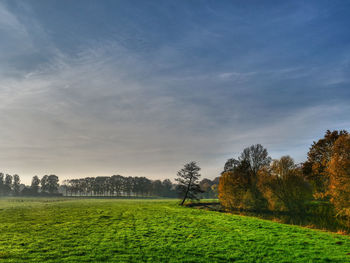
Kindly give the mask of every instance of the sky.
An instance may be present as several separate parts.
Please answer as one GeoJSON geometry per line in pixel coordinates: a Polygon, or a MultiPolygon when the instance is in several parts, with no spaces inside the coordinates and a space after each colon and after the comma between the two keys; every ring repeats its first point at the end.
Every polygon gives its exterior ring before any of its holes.
{"type": "Polygon", "coordinates": [[[288,154],[298,162],[304,161],[311,143],[322,137],[327,129],[350,129],[350,1],[199,1],[195,0],[181,1],[130,1],[48,0],[8,1],[0,0],[0,170],[5,173],[19,174],[23,183],[29,183],[33,175],[56,174],[61,179],[120,174],[124,176],[145,176],[151,179],[173,179],[185,163],[195,160],[201,168],[202,177],[213,178],[218,176],[228,158],[237,157],[244,148],[257,143],[263,144],[274,159],[288,154]]]}

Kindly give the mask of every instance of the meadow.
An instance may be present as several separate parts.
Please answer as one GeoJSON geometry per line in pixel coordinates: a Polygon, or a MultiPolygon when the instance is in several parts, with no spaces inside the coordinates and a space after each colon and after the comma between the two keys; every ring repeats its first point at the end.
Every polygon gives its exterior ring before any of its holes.
{"type": "Polygon", "coordinates": [[[9,198],[0,200],[0,262],[350,262],[350,238],[347,236],[268,221],[256,218],[202,210],[179,206],[177,200],[129,200],[107,199],[79,199],[9,198]]]}

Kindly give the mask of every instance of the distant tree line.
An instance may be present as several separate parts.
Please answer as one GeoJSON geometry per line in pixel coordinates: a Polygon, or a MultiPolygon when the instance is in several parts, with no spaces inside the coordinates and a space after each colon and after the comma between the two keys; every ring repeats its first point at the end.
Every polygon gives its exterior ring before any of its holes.
{"type": "Polygon", "coordinates": [[[15,174],[13,175],[0,173],[0,196],[31,196],[46,195],[44,196],[53,195],[59,195],[58,191],[59,185],[59,178],[55,175],[44,175],[40,181],[38,176],[33,177],[30,187],[20,183],[20,179],[19,175],[15,174]]]}
{"type": "Polygon", "coordinates": [[[20,190],[20,179],[18,175],[16,174],[12,176],[13,175],[8,174],[4,175],[3,173],[0,173],[0,195],[3,196],[14,194],[12,195],[18,195],[20,190]]]}
{"type": "MultiPolygon", "coordinates": [[[[174,184],[168,179],[162,180],[151,180],[145,177],[125,177],[120,175],[91,177],[64,180],[62,185],[60,185],[58,176],[54,175],[44,175],[41,179],[37,176],[32,177],[31,185],[27,186],[20,183],[20,178],[17,174],[13,175],[0,173],[0,196],[57,196],[61,195],[70,196],[115,196],[138,197],[152,197],[150,196],[173,198],[178,197],[180,190],[178,184],[174,184]]],[[[218,179],[212,181],[208,179],[202,179],[200,187],[203,189],[201,197],[206,198],[217,198],[215,190],[217,187],[218,179]]]]}
{"type": "Polygon", "coordinates": [[[284,156],[277,160],[272,160],[265,148],[259,144],[246,148],[237,159],[231,158],[225,164],[219,180],[218,196],[221,203],[227,210],[242,210],[262,211],[266,210],[275,211],[285,211],[301,215],[320,210],[320,207],[328,207],[330,212],[326,216],[335,217],[346,217],[350,224],[350,136],[346,130],[332,132],[328,130],[323,138],[312,144],[309,150],[307,161],[297,165],[290,156],[284,156]]]}
{"type": "MultiPolygon", "coordinates": [[[[109,196],[142,197],[162,197],[173,198],[178,197],[180,185],[174,184],[168,179],[162,180],[151,180],[145,177],[127,177],[119,175],[114,175],[109,177],[108,176],[90,177],[75,179],[69,179],[64,181],[62,187],[64,190],[64,194],[68,196],[109,196]]],[[[214,183],[208,179],[204,179],[202,184],[203,188],[203,194],[210,197],[215,198],[216,194],[211,187],[214,183]]]]}
{"type": "Polygon", "coordinates": [[[153,181],[144,177],[126,177],[119,175],[115,175],[108,177],[109,176],[90,177],[75,179],[69,179],[62,182],[67,196],[116,196],[139,197],[155,196],[164,197],[176,197],[176,187],[168,178],[162,181],[158,180],[153,181]]]}

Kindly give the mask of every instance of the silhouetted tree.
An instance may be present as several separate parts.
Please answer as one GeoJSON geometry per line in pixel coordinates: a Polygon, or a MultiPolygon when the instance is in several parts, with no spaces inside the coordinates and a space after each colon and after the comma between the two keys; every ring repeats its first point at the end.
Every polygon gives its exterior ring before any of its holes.
{"type": "Polygon", "coordinates": [[[177,178],[175,179],[179,184],[180,195],[183,197],[181,204],[182,206],[186,200],[186,199],[197,200],[199,199],[198,194],[202,192],[199,185],[199,179],[201,175],[199,174],[200,168],[196,163],[197,162],[191,162],[189,163],[184,165],[184,169],[183,167],[177,174],[177,178]]]}
{"type": "Polygon", "coordinates": [[[161,196],[163,191],[163,186],[161,181],[160,180],[156,180],[152,182],[152,193],[157,196],[161,196]]]}
{"type": "Polygon", "coordinates": [[[14,195],[17,195],[15,196],[19,195],[20,187],[20,177],[16,174],[14,175],[13,176],[13,182],[12,187],[14,195]]]}
{"type": "MultiPolygon", "coordinates": [[[[248,181],[249,187],[247,193],[246,193],[249,198],[249,205],[254,209],[261,209],[266,207],[267,202],[259,189],[258,184],[258,171],[264,167],[268,167],[271,161],[271,157],[269,157],[267,150],[260,144],[256,144],[244,149],[239,159],[240,162],[246,162],[248,165],[248,172],[249,176],[248,181]]],[[[248,199],[246,197],[246,202],[248,199]]]]}
{"type": "Polygon", "coordinates": [[[4,178],[4,174],[2,173],[0,173],[0,196],[5,195],[5,189],[4,178]]]}
{"type": "Polygon", "coordinates": [[[63,185],[64,190],[61,190],[68,195],[76,195],[115,196],[148,196],[152,195],[154,196],[175,197],[176,195],[173,185],[170,180],[167,179],[162,182],[158,180],[152,181],[144,177],[124,177],[120,175],[114,175],[110,177],[89,177],[85,178],[64,180],[63,185]]]}
{"type": "Polygon", "coordinates": [[[269,157],[266,148],[259,144],[256,144],[244,149],[239,158],[239,162],[245,161],[249,164],[249,169],[253,177],[256,177],[258,172],[260,168],[265,167],[269,165],[271,161],[271,157],[269,157]]]}
{"type": "Polygon", "coordinates": [[[4,186],[5,192],[4,190],[5,194],[5,195],[9,195],[11,193],[12,187],[12,176],[10,174],[6,174],[5,179],[4,186]]]}
{"type": "Polygon", "coordinates": [[[50,194],[55,193],[57,193],[59,185],[59,178],[55,175],[49,175],[47,178],[47,189],[50,194]]]}
{"type": "Polygon", "coordinates": [[[122,192],[123,188],[123,177],[120,175],[114,175],[112,176],[110,181],[113,187],[113,193],[117,195],[115,196],[120,196],[122,192]]]}
{"type": "Polygon", "coordinates": [[[44,175],[41,180],[40,182],[41,184],[41,192],[46,193],[44,192],[48,192],[48,175],[44,175]]]}
{"type": "Polygon", "coordinates": [[[175,197],[176,193],[175,189],[173,189],[173,185],[171,181],[168,179],[166,179],[162,181],[162,192],[161,196],[166,197],[175,197]]]}
{"type": "Polygon", "coordinates": [[[231,158],[227,160],[224,166],[224,170],[223,170],[222,174],[229,171],[233,171],[235,167],[239,165],[240,162],[237,160],[233,158],[231,158]]]}
{"type": "Polygon", "coordinates": [[[40,180],[38,176],[34,176],[32,179],[32,180],[31,184],[30,189],[33,194],[34,195],[38,194],[38,193],[40,186],[40,180]]]}

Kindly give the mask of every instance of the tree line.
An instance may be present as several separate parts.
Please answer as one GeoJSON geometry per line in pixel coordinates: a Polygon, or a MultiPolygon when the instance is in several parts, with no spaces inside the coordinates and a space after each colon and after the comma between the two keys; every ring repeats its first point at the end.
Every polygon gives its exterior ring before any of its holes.
{"type": "Polygon", "coordinates": [[[12,175],[8,174],[0,173],[0,196],[21,196],[19,195],[25,196],[48,195],[57,195],[59,187],[59,178],[55,175],[44,175],[40,180],[38,176],[34,176],[30,186],[27,186],[21,183],[20,177],[16,174],[12,175]]]}
{"type": "MultiPolygon", "coordinates": [[[[44,175],[41,179],[36,175],[32,179],[31,185],[27,186],[21,183],[19,175],[13,175],[0,173],[0,196],[56,196],[60,195],[69,196],[99,196],[152,197],[158,197],[177,198],[179,194],[181,186],[173,183],[168,179],[162,180],[151,180],[145,177],[127,177],[119,175],[108,176],[88,177],[76,179],[66,179],[60,186],[58,176],[54,175],[44,175]]],[[[201,198],[217,198],[217,193],[216,191],[218,183],[218,177],[214,180],[204,179],[200,182],[201,194],[201,198]]]]}
{"type": "MultiPolygon", "coordinates": [[[[160,180],[151,180],[145,177],[127,177],[119,175],[108,176],[90,177],[75,179],[69,179],[64,181],[62,187],[64,190],[64,194],[68,196],[102,196],[149,197],[158,197],[177,198],[180,192],[181,185],[172,183],[170,179],[160,180]]],[[[203,179],[200,183],[200,187],[202,190],[202,197],[216,198],[217,194],[215,190],[218,180],[203,179]]]]}
{"type": "Polygon", "coordinates": [[[162,180],[151,180],[145,177],[126,177],[119,175],[112,175],[114,176],[85,177],[87,178],[71,179],[65,180],[63,183],[64,190],[66,191],[65,195],[70,196],[116,196],[139,197],[155,196],[164,197],[176,197],[176,188],[169,179],[162,180]]]}
{"type": "Polygon", "coordinates": [[[328,130],[320,140],[313,142],[307,155],[308,159],[303,163],[297,165],[289,155],[273,161],[265,148],[259,144],[250,146],[244,150],[237,159],[231,158],[225,164],[219,180],[218,195],[221,204],[228,210],[235,210],[239,209],[257,211],[285,211],[302,215],[317,210],[320,206],[329,205],[332,216],[345,217],[350,221],[350,134],[344,130],[332,132],[328,130]]]}

